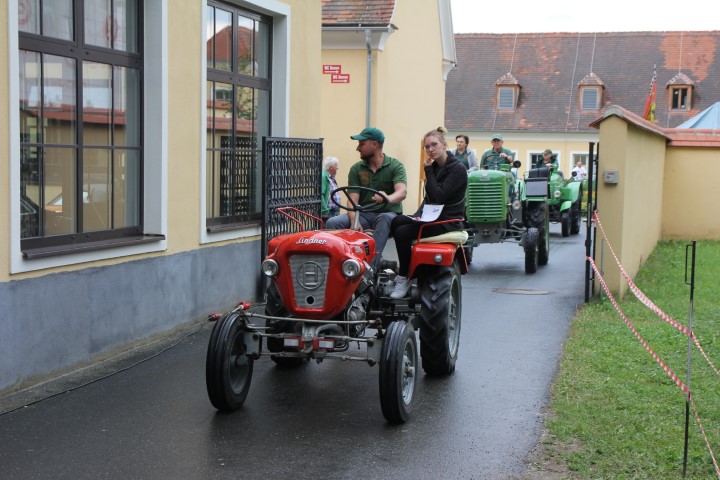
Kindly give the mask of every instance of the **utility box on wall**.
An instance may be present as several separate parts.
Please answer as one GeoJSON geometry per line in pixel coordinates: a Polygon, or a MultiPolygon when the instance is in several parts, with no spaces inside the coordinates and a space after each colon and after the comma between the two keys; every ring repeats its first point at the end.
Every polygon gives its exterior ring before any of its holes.
{"type": "Polygon", "coordinates": [[[615,170],[607,170],[603,172],[603,180],[605,184],[617,184],[619,181],[619,171],[615,170]]]}

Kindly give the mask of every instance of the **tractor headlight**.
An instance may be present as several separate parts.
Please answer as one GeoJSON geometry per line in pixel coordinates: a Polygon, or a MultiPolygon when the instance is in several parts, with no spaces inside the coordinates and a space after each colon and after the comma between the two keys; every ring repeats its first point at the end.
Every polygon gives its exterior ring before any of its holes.
{"type": "Polygon", "coordinates": [[[561,196],[561,192],[560,190],[556,190],[554,193],[554,197],[555,199],[559,199],[561,196]]]}
{"type": "Polygon", "coordinates": [[[278,264],[275,260],[269,259],[265,259],[262,263],[261,267],[263,274],[270,278],[274,277],[278,274],[279,268],[278,264]]]}
{"type": "Polygon", "coordinates": [[[357,277],[361,272],[361,265],[357,260],[353,259],[349,259],[344,261],[342,265],[342,272],[347,278],[352,279],[357,277]]]}

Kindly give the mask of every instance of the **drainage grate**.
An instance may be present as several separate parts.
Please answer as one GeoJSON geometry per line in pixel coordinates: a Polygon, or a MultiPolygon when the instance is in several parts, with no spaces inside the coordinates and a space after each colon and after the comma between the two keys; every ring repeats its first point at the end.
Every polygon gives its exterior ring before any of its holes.
{"type": "Polygon", "coordinates": [[[497,293],[509,294],[526,295],[546,295],[551,293],[550,291],[542,290],[523,289],[513,288],[494,288],[493,291],[497,293]]]}

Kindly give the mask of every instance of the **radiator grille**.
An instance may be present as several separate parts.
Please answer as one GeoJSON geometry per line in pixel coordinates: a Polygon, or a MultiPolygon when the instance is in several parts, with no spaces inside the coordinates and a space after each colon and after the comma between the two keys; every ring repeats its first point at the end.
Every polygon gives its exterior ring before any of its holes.
{"type": "Polygon", "coordinates": [[[478,222],[499,221],[504,219],[506,215],[506,205],[504,199],[504,189],[506,188],[504,183],[479,182],[477,183],[469,183],[466,201],[466,211],[469,223],[478,222]]]}
{"type": "Polygon", "coordinates": [[[330,261],[328,256],[324,255],[293,255],[289,259],[295,297],[297,306],[303,308],[315,308],[320,309],[324,307],[327,275],[330,261]]]}

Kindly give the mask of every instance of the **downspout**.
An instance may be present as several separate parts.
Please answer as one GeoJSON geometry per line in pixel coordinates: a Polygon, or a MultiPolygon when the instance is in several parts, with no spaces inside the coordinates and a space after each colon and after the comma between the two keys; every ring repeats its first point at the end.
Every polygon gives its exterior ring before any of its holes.
{"type": "Polygon", "coordinates": [[[370,127],[371,109],[371,96],[372,90],[371,86],[372,70],[372,58],[371,35],[371,29],[365,29],[365,37],[367,52],[367,73],[366,96],[366,127],[370,127]]]}

